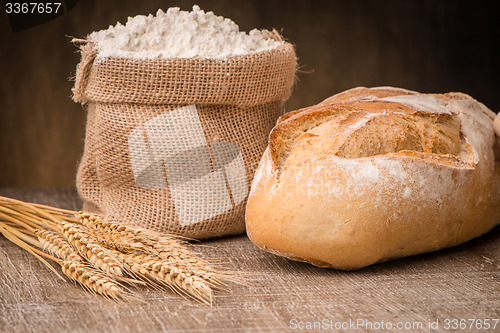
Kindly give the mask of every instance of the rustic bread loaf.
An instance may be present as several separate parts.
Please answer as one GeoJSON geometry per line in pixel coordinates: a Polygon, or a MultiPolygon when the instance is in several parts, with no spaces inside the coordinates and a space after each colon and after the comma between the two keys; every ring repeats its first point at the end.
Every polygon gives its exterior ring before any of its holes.
{"type": "Polygon", "coordinates": [[[341,269],[357,269],[380,261],[432,251],[460,244],[488,231],[500,223],[500,159],[495,159],[496,139],[493,125],[495,114],[481,103],[462,93],[424,94],[392,87],[355,88],[329,98],[317,105],[286,114],[279,119],[269,138],[269,145],[262,158],[254,179],[246,210],[246,228],[250,240],[263,249],[295,260],[306,261],[319,266],[341,269]]]}

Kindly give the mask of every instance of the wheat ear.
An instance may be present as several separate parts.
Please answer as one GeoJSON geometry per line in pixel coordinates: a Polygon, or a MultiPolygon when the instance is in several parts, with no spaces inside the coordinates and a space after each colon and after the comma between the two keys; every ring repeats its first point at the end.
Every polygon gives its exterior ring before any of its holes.
{"type": "Polygon", "coordinates": [[[115,237],[125,236],[129,240],[134,241],[129,243],[133,250],[143,250],[146,248],[150,248],[147,251],[153,250],[163,244],[168,247],[181,245],[179,244],[182,243],[182,238],[177,236],[161,234],[151,230],[139,227],[127,225],[107,220],[98,215],[79,211],[74,214],[80,223],[86,226],[87,228],[97,230],[106,234],[112,235],[115,237]],[[132,247],[134,246],[139,246],[136,248],[132,247]]]}
{"type": "Polygon", "coordinates": [[[62,234],[50,230],[36,229],[35,233],[43,249],[60,259],[65,260],[81,261],[83,259],[62,234]]]}
{"type": "Polygon", "coordinates": [[[63,235],[53,231],[37,229],[35,233],[44,249],[61,259],[59,263],[64,274],[81,285],[90,292],[97,293],[109,298],[118,299],[122,294],[122,290],[116,282],[111,278],[103,274],[84,263],[84,259],[78,253],[70,244],[63,235]]]}
{"type": "Polygon", "coordinates": [[[210,304],[212,303],[213,292],[209,285],[206,281],[190,272],[183,269],[183,267],[173,265],[170,263],[162,261],[152,256],[143,254],[134,254],[130,253],[126,254],[121,253],[117,253],[118,257],[127,265],[129,270],[137,276],[145,277],[148,282],[167,286],[179,293],[188,295],[200,301],[210,304]]]}
{"type": "Polygon", "coordinates": [[[122,297],[123,290],[115,280],[81,261],[69,260],[62,260],[61,265],[63,273],[71,279],[77,282],[91,293],[97,293],[112,299],[117,299],[122,297]]]}
{"type": "Polygon", "coordinates": [[[100,269],[112,275],[123,276],[123,265],[113,254],[101,245],[92,239],[92,236],[85,230],[83,226],[73,223],[64,221],[60,221],[58,224],[62,233],[71,245],[75,247],[80,254],[82,256],[95,266],[100,269]]]}

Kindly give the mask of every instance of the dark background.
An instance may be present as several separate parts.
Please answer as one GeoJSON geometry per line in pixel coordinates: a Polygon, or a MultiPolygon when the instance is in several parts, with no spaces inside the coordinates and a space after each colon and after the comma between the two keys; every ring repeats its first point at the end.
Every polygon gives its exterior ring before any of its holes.
{"type": "Polygon", "coordinates": [[[459,91],[469,94],[496,112],[500,109],[499,51],[500,29],[494,1],[386,0],[373,1],[267,0],[245,1],[215,0],[182,1],[92,0],[80,0],[76,6],[65,14],[51,21],[22,31],[12,32],[5,10],[0,13],[1,72],[0,105],[0,187],[24,187],[73,186],[78,162],[83,151],[85,118],[86,114],[81,106],[71,101],[71,77],[79,60],[76,47],[70,43],[71,36],[82,38],[92,31],[104,29],[118,21],[125,23],[127,17],[142,14],[156,13],[157,9],[177,6],[189,11],[194,3],[203,9],[233,19],[245,32],[255,28],[276,28],[295,46],[300,66],[297,84],[286,107],[288,111],[314,104],[336,93],[357,86],[391,85],[424,92],[440,92],[459,91]]]}

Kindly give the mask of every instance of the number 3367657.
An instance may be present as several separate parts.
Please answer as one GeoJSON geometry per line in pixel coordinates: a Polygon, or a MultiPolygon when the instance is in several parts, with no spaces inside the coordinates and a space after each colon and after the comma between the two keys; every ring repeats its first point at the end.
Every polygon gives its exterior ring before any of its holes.
{"type": "Polygon", "coordinates": [[[6,5],[6,13],[9,14],[13,13],[14,14],[45,14],[58,13],[61,6],[60,2],[49,3],[27,2],[8,2],[4,5],[6,5]]]}
{"type": "Polygon", "coordinates": [[[488,319],[444,319],[444,329],[449,330],[449,329],[453,330],[462,329],[475,329],[480,330],[484,329],[485,330],[496,329],[499,319],[495,318],[488,319]]]}

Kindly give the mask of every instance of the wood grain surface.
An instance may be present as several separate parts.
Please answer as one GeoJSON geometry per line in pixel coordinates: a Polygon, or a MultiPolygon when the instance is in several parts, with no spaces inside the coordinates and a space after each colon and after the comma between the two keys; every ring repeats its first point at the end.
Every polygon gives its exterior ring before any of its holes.
{"type": "MultiPolygon", "coordinates": [[[[317,268],[308,264],[291,261],[262,251],[253,245],[245,235],[218,239],[197,244],[193,247],[210,260],[219,261],[224,268],[238,272],[246,277],[245,285],[232,284],[225,290],[218,291],[213,307],[196,303],[169,292],[141,289],[136,292],[137,298],[118,303],[91,295],[71,282],[59,279],[34,257],[0,236],[0,332],[206,332],[269,332],[296,331],[300,326],[315,325],[328,331],[338,331],[334,325],[344,325],[347,331],[423,331],[453,331],[445,329],[446,319],[498,319],[500,315],[499,293],[500,289],[500,229],[497,227],[489,233],[460,246],[453,248],[376,265],[361,270],[348,272],[317,268]],[[398,323],[414,326],[411,330],[396,329],[398,323]],[[430,329],[429,322],[437,322],[438,330],[430,329]],[[353,330],[352,321],[358,325],[353,330]]],[[[80,201],[73,187],[31,190],[1,189],[0,195],[71,209],[80,209],[80,201]]],[[[459,331],[479,331],[474,328],[459,331]]]]}

